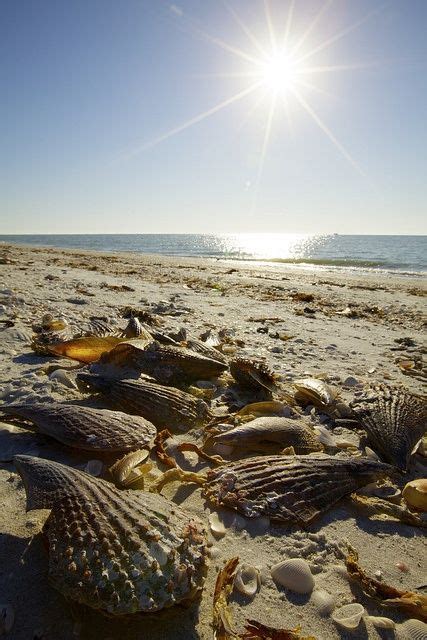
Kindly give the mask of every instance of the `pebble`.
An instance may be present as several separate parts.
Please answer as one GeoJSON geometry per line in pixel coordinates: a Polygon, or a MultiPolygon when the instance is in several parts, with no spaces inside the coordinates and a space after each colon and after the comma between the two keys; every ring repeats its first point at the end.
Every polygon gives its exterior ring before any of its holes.
{"type": "Polygon", "coordinates": [[[359,381],[355,378],[352,376],[350,376],[346,378],[343,383],[343,386],[349,387],[353,387],[359,384],[359,381]]]}

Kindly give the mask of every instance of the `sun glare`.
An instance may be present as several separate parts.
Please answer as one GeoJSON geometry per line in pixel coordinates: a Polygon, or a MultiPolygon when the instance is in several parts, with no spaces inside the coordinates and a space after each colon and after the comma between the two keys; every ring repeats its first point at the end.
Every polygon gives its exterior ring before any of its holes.
{"type": "Polygon", "coordinates": [[[265,62],[262,66],[262,79],[264,84],[271,90],[276,93],[280,93],[285,94],[294,88],[297,81],[300,70],[293,60],[289,56],[286,52],[281,52],[274,55],[265,62]]]}

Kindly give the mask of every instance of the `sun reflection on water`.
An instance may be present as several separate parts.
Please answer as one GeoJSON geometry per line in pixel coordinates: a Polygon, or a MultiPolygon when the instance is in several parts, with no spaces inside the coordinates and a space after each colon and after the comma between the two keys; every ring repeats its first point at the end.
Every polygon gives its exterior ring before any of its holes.
{"type": "Polygon", "coordinates": [[[230,257],[260,259],[293,260],[297,260],[310,257],[313,252],[320,247],[329,236],[325,235],[295,234],[273,233],[246,233],[241,234],[225,234],[220,236],[221,247],[217,248],[230,257]]]}

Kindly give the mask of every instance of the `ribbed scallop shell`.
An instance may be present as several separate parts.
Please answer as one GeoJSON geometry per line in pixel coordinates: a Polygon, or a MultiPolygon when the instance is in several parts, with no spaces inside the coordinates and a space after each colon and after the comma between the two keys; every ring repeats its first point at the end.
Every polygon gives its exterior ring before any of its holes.
{"type": "Polygon", "coordinates": [[[427,624],[417,619],[408,619],[403,623],[396,626],[397,633],[399,640],[427,640],[427,624]]]}
{"type": "Polygon", "coordinates": [[[214,436],[213,443],[229,444],[244,449],[256,449],[258,444],[262,449],[262,445],[273,447],[277,451],[287,447],[292,446],[297,454],[306,454],[317,451],[321,451],[323,448],[315,434],[309,427],[302,422],[288,418],[282,417],[260,417],[235,427],[228,431],[214,436]]]}
{"type": "Polygon", "coordinates": [[[97,409],[81,406],[56,403],[33,403],[26,405],[13,404],[1,406],[0,410],[9,415],[16,415],[30,421],[36,425],[38,431],[51,437],[68,446],[89,451],[120,452],[142,447],[151,441],[156,435],[156,427],[146,419],[135,416],[130,416],[120,411],[113,411],[105,409],[97,409]]]}
{"type": "Polygon", "coordinates": [[[307,561],[301,558],[291,558],[277,564],[272,567],[271,574],[274,580],[281,585],[297,593],[305,594],[311,593],[314,587],[314,579],[307,561]]]}
{"type": "Polygon", "coordinates": [[[193,597],[201,587],[204,579],[207,552],[205,531],[202,524],[175,504],[157,494],[134,491],[119,490],[111,484],[55,462],[24,456],[16,456],[15,464],[24,481],[27,494],[27,509],[48,508],[51,512],[45,526],[49,555],[49,578],[53,585],[66,597],[93,608],[102,610],[115,615],[139,612],[154,612],[193,597]]]}
{"type": "Polygon", "coordinates": [[[275,390],[275,378],[273,373],[266,364],[260,361],[241,358],[236,358],[230,362],[230,372],[233,377],[241,386],[254,391],[261,392],[269,398],[275,390]]]}
{"type": "Polygon", "coordinates": [[[194,338],[190,338],[186,340],[186,345],[192,352],[199,353],[204,356],[212,359],[218,361],[227,365],[227,358],[217,349],[211,346],[200,340],[194,338]]]}
{"type": "Polygon", "coordinates": [[[207,479],[202,490],[206,498],[214,504],[230,507],[250,518],[254,518],[265,515],[274,520],[283,521],[293,521],[305,525],[334,504],[342,497],[375,480],[390,475],[394,469],[388,465],[359,458],[342,459],[329,457],[305,456],[295,456],[291,457],[279,456],[259,456],[221,466],[208,472],[207,479]]]}
{"type": "Polygon", "coordinates": [[[201,425],[211,418],[208,406],[204,401],[184,392],[172,387],[168,387],[138,379],[116,380],[90,374],[79,374],[77,377],[78,381],[86,384],[94,390],[101,391],[105,394],[107,400],[115,407],[134,415],[139,415],[151,421],[156,427],[182,430],[201,425]]]}
{"type": "Polygon", "coordinates": [[[367,435],[372,447],[384,460],[393,464],[401,470],[407,470],[411,454],[416,444],[420,440],[427,429],[427,404],[424,398],[412,394],[401,388],[379,385],[369,388],[363,395],[352,402],[351,407],[367,435]]]}
{"type": "Polygon", "coordinates": [[[227,365],[219,361],[191,351],[183,347],[177,347],[170,345],[163,345],[155,341],[147,344],[143,341],[131,340],[119,344],[113,349],[101,357],[100,364],[125,368],[130,368],[150,376],[165,384],[178,384],[185,380],[194,380],[208,378],[219,375],[226,369],[227,365]]]}

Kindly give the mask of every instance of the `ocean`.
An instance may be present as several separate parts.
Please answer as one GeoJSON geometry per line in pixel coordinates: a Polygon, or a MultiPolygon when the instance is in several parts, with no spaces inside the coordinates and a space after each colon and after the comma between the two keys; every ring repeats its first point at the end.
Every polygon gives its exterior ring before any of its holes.
{"type": "Polygon", "coordinates": [[[0,235],[0,242],[101,251],[128,252],[174,256],[183,256],[228,259],[247,261],[261,261],[299,265],[314,265],[338,269],[397,271],[412,274],[424,274],[427,270],[427,236],[391,235],[340,235],[269,234],[121,234],[59,235],[0,235]]]}

